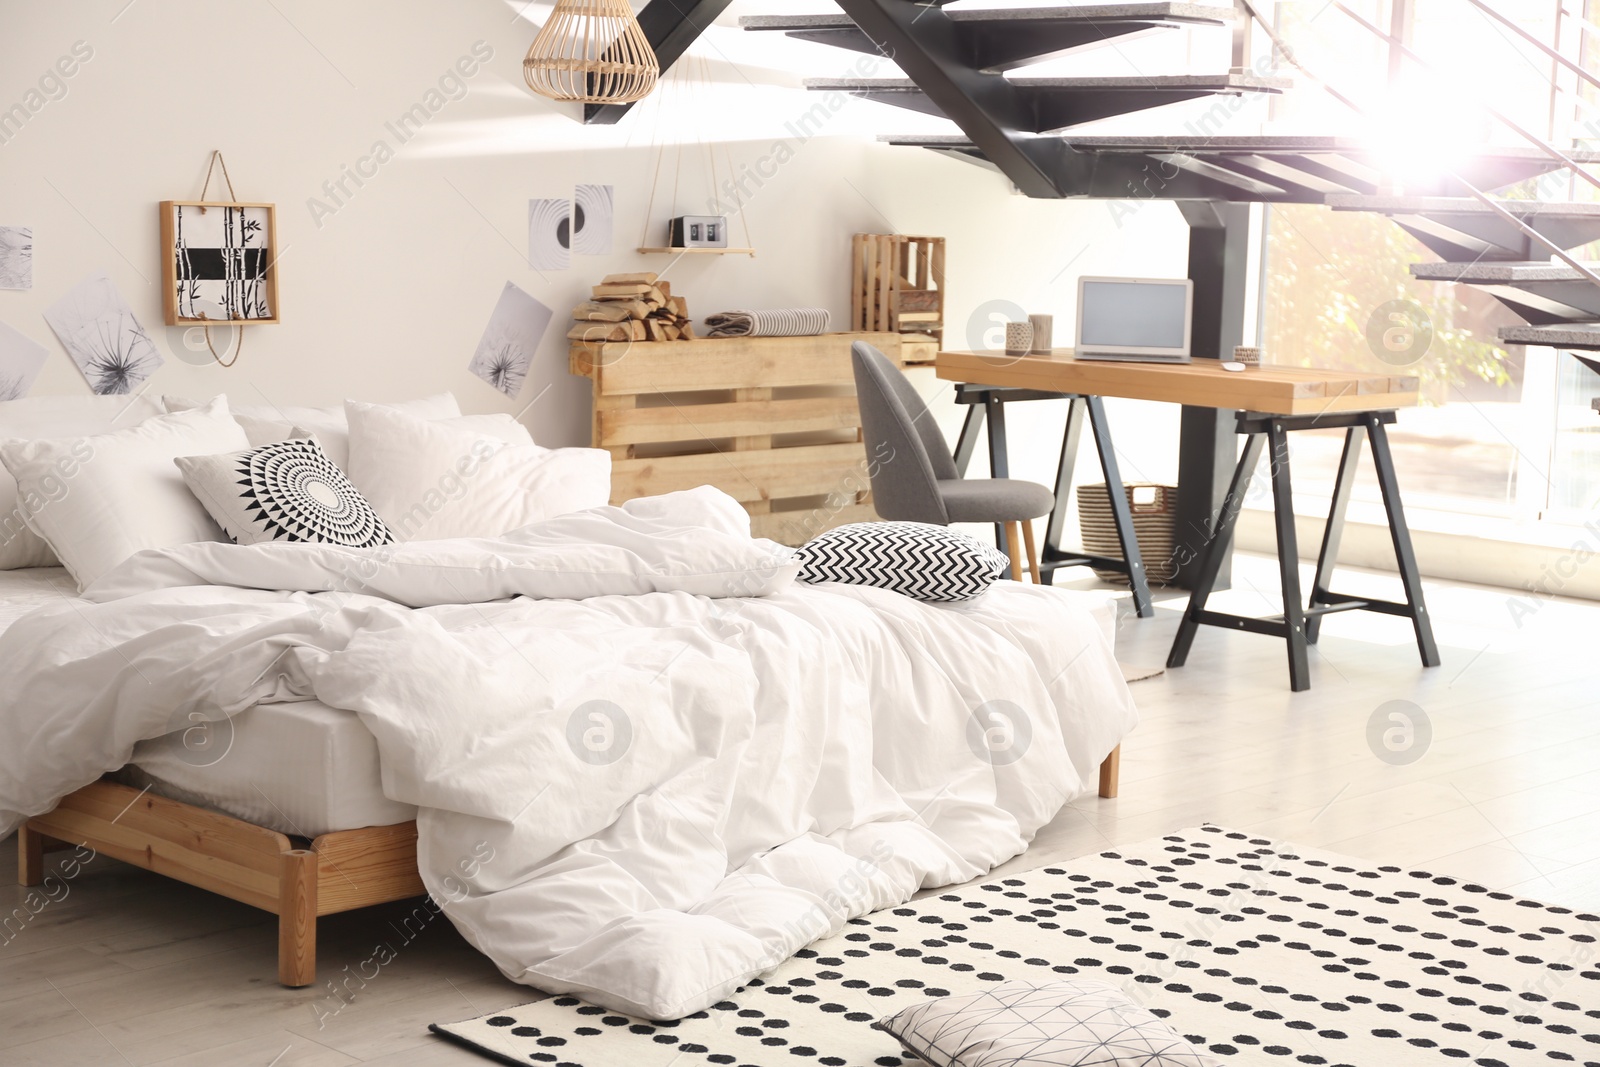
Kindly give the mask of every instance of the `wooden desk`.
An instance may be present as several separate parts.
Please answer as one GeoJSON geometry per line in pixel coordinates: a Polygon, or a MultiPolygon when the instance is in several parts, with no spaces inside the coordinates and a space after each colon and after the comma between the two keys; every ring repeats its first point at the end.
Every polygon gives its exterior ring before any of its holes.
{"type": "MultiPolygon", "coordinates": [[[[1211,625],[1280,637],[1286,640],[1292,690],[1309,689],[1308,646],[1317,642],[1321,616],[1334,611],[1367,610],[1411,618],[1424,666],[1440,664],[1385,432],[1397,409],[1418,403],[1419,383],[1416,377],[1274,367],[1225,372],[1217,361],[1200,359],[1186,365],[1076,360],[1068,348],[1045,355],[1010,356],[991,352],[941,352],[935,361],[939,378],[957,383],[957,402],[973,405],[956,451],[959,466],[969,461],[983,420],[988,420],[992,475],[1007,477],[1003,405],[1009,400],[1061,398],[1069,400],[1068,421],[1056,481],[1056,502],[1045,541],[1043,567],[1104,566],[1106,561],[1061,549],[1079,435],[1085,415],[1093,431],[1108,486],[1121,485],[1102,397],[1118,397],[1238,411],[1236,430],[1246,442],[1221,508],[1203,521],[1187,520],[1200,542],[1192,545],[1180,529],[1178,551],[1200,562],[1190,600],[1167,662],[1169,667],[1183,666],[1199,626],[1211,625]],[[1284,613],[1259,619],[1207,610],[1207,603],[1231,547],[1236,521],[1264,445],[1269,445],[1284,613]],[[1329,590],[1356,471],[1364,442],[1370,441],[1405,595],[1404,602],[1357,598],[1329,590]],[[1309,602],[1302,605],[1287,434],[1301,429],[1346,428],[1347,435],[1309,602]]],[[[1140,616],[1154,614],[1125,495],[1112,491],[1111,504],[1125,558],[1118,568],[1129,574],[1136,608],[1140,616]]]]}
{"type": "Polygon", "coordinates": [[[1187,365],[1076,360],[1071,349],[1058,349],[1047,355],[1008,356],[998,352],[940,351],[936,361],[938,378],[955,382],[1045,391],[1061,394],[1124,398],[1281,415],[1313,415],[1337,412],[1388,410],[1417,405],[1419,385],[1417,377],[1280,367],[1260,367],[1241,372],[1224,371],[1216,360],[1198,359],[1187,365]]]}

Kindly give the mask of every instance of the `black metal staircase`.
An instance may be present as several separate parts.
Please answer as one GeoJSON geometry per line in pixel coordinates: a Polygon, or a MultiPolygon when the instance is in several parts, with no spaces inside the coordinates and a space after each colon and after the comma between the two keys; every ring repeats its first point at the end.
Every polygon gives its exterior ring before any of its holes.
{"type": "MultiPolygon", "coordinates": [[[[1527,148],[1488,148],[1421,182],[1408,176],[1403,196],[1389,193],[1396,183],[1367,143],[1333,137],[1212,135],[1202,118],[1198,134],[1111,136],[1073,132],[1088,123],[1208,96],[1282,93],[1292,82],[1246,72],[1250,7],[1160,1],[968,10],[909,0],[838,0],[838,14],[749,17],[743,27],[890,57],[904,77],[808,79],[807,88],[845,93],[952,120],[960,133],[883,136],[887,143],[922,148],[998,170],[1029,196],[1316,204],[1388,216],[1444,260],[1412,267],[1416,278],[1481,286],[1523,317],[1529,325],[1502,328],[1500,340],[1600,353],[1600,264],[1580,264],[1568,253],[1600,238],[1600,203],[1492,199],[1484,195],[1569,166],[1600,162],[1600,153],[1557,150],[1536,140],[1527,148]],[[1233,70],[1223,74],[1134,77],[1037,77],[1007,74],[1017,68],[1164,31],[1222,27],[1234,29],[1233,70]]],[[[1600,358],[1578,357],[1600,372],[1600,358]]]]}

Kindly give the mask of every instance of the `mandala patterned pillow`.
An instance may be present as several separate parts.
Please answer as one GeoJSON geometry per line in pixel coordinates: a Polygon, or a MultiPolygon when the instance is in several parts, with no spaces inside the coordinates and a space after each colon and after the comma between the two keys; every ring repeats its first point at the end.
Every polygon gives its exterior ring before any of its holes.
{"type": "Polygon", "coordinates": [[[287,440],[236,453],[175,459],[187,486],[227,535],[240,545],[276,541],[316,542],[351,547],[372,547],[393,543],[393,536],[367,500],[351,484],[340,469],[327,458],[314,438],[287,440]]]}
{"type": "Polygon", "coordinates": [[[873,1028],[892,1034],[909,1052],[938,1067],[1074,1067],[1219,1067],[1220,1061],[1195,1047],[1151,1013],[1111,985],[1093,980],[1066,980],[1042,984],[1009,981],[979,993],[933,999],[873,1023],[873,1028]]]}
{"type": "Polygon", "coordinates": [[[907,522],[877,522],[845,525],[817,536],[800,548],[802,566],[797,580],[814,583],[837,582],[889,589],[920,600],[953,602],[968,600],[982,593],[1009,569],[1007,556],[973,539],[942,526],[907,522]]]}

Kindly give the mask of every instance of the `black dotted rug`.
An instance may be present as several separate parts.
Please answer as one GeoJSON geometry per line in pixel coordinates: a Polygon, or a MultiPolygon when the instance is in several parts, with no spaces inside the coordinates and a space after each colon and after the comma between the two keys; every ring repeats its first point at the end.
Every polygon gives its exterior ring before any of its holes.
{"type": "Polygon", "coordinates": [[[1561,1063],[1600,1067],[1600,917],[1496,892],[1455,878],[1359,861],[1208,826],[919,901],[853,921],[838,936],[813,944],[771,974],[707,1011],[673,1023],[646,1023],[563,996],[433,1030],[502,1062],[560,1067],[769,1067],[799,1063],[844,1067],[911,1067],[892,1038],[869,1028],[870,1021],[930,997],[971,992],[999,982],[1078,974],[1112,982],[1211,1054],[1233,1062],[1391,1067],[1455,1063],[1500,1067],[1561,1063]]]}

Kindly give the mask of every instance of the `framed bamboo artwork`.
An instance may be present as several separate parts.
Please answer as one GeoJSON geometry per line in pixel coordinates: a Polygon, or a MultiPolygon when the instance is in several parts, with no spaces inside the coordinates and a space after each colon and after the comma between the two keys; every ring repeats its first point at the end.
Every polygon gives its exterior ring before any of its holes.
{"type": "Polygon", "coordinates": [[[271,324],[280,321],[277,291],[275,205],[264,203],[199,201],[164,201],[160,203],[161,244],[163,251],[163,303],[166,324],[187,326],[271,324]]]}

